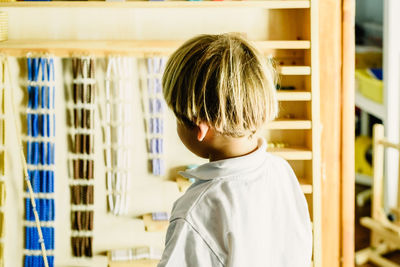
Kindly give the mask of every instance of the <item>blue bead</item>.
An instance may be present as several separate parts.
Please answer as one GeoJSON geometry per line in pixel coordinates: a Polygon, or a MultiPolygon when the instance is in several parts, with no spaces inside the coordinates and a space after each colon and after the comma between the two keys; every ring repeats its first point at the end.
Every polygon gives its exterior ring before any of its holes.
{"type": "Polygon", "coordinates": [[[45,165],[46,163],[45,157],[46,153],[46,148],[45,143],[41,142],[40,141],[39,146],[40,153],[39,156],[40,160],[39,161],[41,165],[45,165]]]}
{"type": "Polygon", "coordinates": [[[27,227],[25,227],[25,247],[26,249],[30,249],[29,244],[30,239],[30,235],[29,228],[27,227]]]}
{"type": "Polygon", "coordinates": [[[55,219],[55,200],[53,199],[51,199],[51,216],[50,218],[53,222],[55,219]]]}
{"type": "Polygon", "coordinates": [[[45,105],[46,88],[47,87],[43,86],[41,88],[41,107],[43,108],[47,107],[45,105]]]}
{"type": "Polygon", "coordinates": [[[32,164],[37,165],[38,165],[39,161],[39,143],[37,142],[33,142],[33,159],[32,164]]]}
{"type": "Polygon", "coordinates": [[[33,155],[32,151],[33,153],[32,148],[32,144],[31,142],[27,142],[27,164],[32,164],[33,155]]]}
{"type": "Polygon", "coordinates": [[[48,259],[49,267],[54,267],[54,256],[48,256],[48,259]]]}
{"type": "Polygon", "coordinates": [[[31,173],[32,173],[32,177],[31,181],[33,189],[34,192],[37,193],[41,191],[41,187],[40,189],[41,183],[40,178],[40,174],[38,170],[32,170],[31,173]]]}
{"type": "MultiPolygon", "coordinates": [[[[31,115],[29,112],[27,115],[27,135],[30,136],[31,136],[31,115]]],[[[29,108],[29,103],[28,106],[29,108]]]]}
{"type": "Polygon", "coordinates": [[[49,187],[48,185],[49,191],[50,193],[54,193],[55,192],[54,189],[54,171],[48,171],[48,175],[49,187]]]}

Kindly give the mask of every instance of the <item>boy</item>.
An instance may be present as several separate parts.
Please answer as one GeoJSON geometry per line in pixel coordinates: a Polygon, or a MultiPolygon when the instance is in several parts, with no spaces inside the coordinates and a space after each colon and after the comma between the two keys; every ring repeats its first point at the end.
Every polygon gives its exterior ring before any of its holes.
{"type": "Polygon", "coordinates": [[[240,36],[232,34],[200,35],[184,43],[168,60],[162,82],[164,96],[168,105],[176,115],[178,135],[183,143],[190,151],[203,158],[208,158],[210,162],[181,174],[188,178],[195,178],[196,182],[191,186],[183,196],[174,203],[166,239],[166,246],[159,267],[211,267],[230,266],[247,267],[260,266],[283,267],[311,267],[312,233],[306,201],[295,175],[287,162],[266,152],[266,141],[257,137],[257,131],[266,122],[274,118],[277,111],[273,70],[256,49],[240,36]]]}

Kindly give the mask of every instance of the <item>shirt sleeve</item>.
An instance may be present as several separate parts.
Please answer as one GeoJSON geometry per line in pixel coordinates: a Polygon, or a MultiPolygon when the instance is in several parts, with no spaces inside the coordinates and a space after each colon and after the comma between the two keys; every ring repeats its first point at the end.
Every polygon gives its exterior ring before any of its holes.
{"type": "Polygon", "coordinates": [[[188,266],[193,267],[202,267],[206,266],[213,267],[220,267],[224,266],[199,234],[188,222],[183,219],[176,219],[169,224],[166,239],[166,243],[162,258],[157,267],[184,267],[188,266]]]}

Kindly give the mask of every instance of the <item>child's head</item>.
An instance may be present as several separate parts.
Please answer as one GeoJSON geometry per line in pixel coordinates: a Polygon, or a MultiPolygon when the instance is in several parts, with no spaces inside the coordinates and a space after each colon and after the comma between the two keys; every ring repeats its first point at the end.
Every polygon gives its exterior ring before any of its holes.
{"type": "Polygon", "coordinates": [[[243,137],[253,134],[267,121],[273,119],[277,111],[274,74],[273,69],[264,56],[257,51],[251,44],[239,35],[229,33],[218,35],[199,35],[187,41],[173,53],[167,62],[162,82],[164,95],[166,102],[176,115],[178,122],[189,128],[197,126],[201,123],[205,123],[222,135],[232,137],[243,137]]]}
{"type": "Polygon", "coordinates": [[[220,35],[199,35],[187,41],[177,50],[172,54],[167,63],[162,82],[166,102],[171,107],[179,121],[188,127],[197,124],[201,121],[206,122],[222,134],[234,137],[240,137],[256,131],[263,124],[274,117],[277,111],[273,70],[264,57],[248,42],[237,34],[222,34],[220,35]]]}

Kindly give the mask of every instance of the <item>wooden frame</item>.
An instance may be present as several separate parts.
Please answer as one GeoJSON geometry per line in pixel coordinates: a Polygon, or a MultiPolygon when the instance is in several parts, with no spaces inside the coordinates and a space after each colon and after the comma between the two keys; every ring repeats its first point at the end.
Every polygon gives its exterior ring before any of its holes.
{"type": "Polygon", "coordinates": [[[207,8],[211,7],[228,8],[232,7],[255,8],[280,9],[310,8],[310,0],[274,0],[252,1],[228,1],[224,2],[202,1],[198,2],[184,1],[156,1],[152,2],[148,1],[143,1],[133,0],[135,1],[117,2],[93,1],[75,1],[72,3],[64,1],[38,2],[4,2],[0,4],[0,7],[35,7],[39,8],[50,7],[75,8],[120,8],[207,8]]]}
{"type": "MultiPolygon", "coordinates": [[[[299,162],[298,167],[302,175],[298,174],[300,182],[309,202],[310,212],[313,221],[314,237],[314,255],[313,262],[314,266],[323,266],[321,246],[322,239],[321,198],[321,134],[320,115],[319,46],[318,17],[319,9],[317,0],[265,0],[261,1],[185,2],[181,1],[159,2],[144,2],[139,1],[110,3],[106,2],[29,2],[1,3],[0,7],[14,8],[33,7],[48,8],[52,7],[63,8],[90,7],[139,8],[162,8],[166,7],[175,8],[236,8],[291,9],[295,12],[299,12],[299,17],[305,20],[298,22],[303,25],[302,32],[298,35],[304,35],[309,40],[293,40],[255,41],[256,45],[266,54],[271,50],[304,50],[300,56],[304,62],[300,62],[295,65],[284,65],[277,68],[280,75],[286,78],[299,80],[303,87],[297,86],[295,90],[278,90],[278,100],[288,106],[301,109],[301,117],[293,119],[280,119],[268,124],[269,132],[277,132],[287,139],[293,139],[297,132],[301,132],[302,143],[283,148],[271,148],[269,151],[288,160],[295,165],[299,162]]],[[[135,56],[168,55],[183,42],[177,40],[162,41],[158,40],[133,40],[129,41],[109,40],[99,40],[95,41],[83,40],[54,40],[42,39],[40,40],[11,40],[0,43],[0,52],[13,56],[26,56],[26,52],[43,53],[51,53],[60,57],[68,57],[75,54],[93,54],[97,56],[107,56],[115,53],[135,56]]],[[[279,14],[282,18],[286,20],[286,15],[279,14]]],[[[146,224],[148,220],[147,214],[144,219],[146,224]]]]}
{"type": "Polygon", "coordinates": [[[321,154],[322,182],[321,195],[322,211],[322,265],[328,267],[344,266],[349,267],[354,266],[354,137],[354,73],[355,51],[354,30],[355,8],[355,0],[319,0],[320,50],[320,78],[322,138],[321,154]]]}
{"type": "MultiPolygon", "coordinates": [[[[358,251],[355,258],[357,264],[363,264],[370,261],[380,266],[399,267],[400,265],[393,263],[381,255],[400,248],[400,227],[397,219],[397,222],[392,222],[387,219],[385,209],[384,211],[383,196],[385,191],[383,187],[384,165],[384,160],[385,148],[392,148],[398,150],[400,153],[400,144],[394,144],[385,139],[384,129],[383,125],[378,124],[374,125],[373,134],[373,144],[374,148],[373,155],[373,176],[371,217],[367,217],[361,218],[360,223],[371,230],[371,238],[370,245],[368,248],[358,251]]],[[[398,198],[398,202],[395,211],[398,211],[400,206],[400,198],[398,198]]]]}
{"type": "Polygon", "coordinates": [[[355,61],[355,36],[354,32],[355,18],[355,0],[342,0],[342,65],[343,65],[341,74],[342,78],[341,105],[341,122],[342,126],[341,131],[341,221],[341,246],[342,244],[341,254],[343,261],[341,266],[354,266],[354,226],[355,210],[354,206],[355,178],[354,156],[355,124],[355,109],[354,105],[355,101],[354,93],[355,61]]]}

